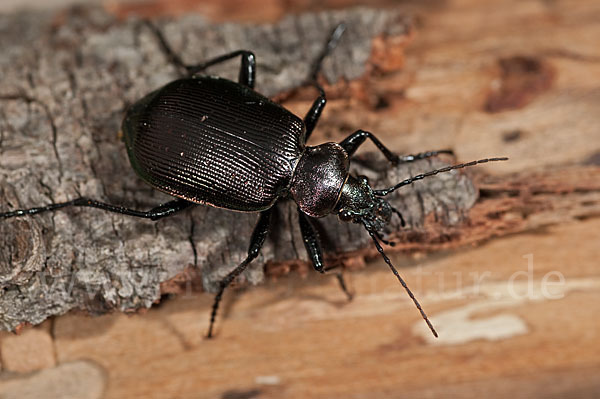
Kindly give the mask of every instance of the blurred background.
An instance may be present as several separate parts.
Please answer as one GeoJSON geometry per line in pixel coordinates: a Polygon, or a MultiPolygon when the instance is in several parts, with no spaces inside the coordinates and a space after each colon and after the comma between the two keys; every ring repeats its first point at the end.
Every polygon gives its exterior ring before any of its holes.
{"type": "MultiPolygon", "coordinates": [[[[491,156],[509,156],[510,163],[484,166],[473,174],[481,192],[480,199],[454,235],[395,252],[392,257],[439,331],[441,338],[435,340],[383,262],[376,258],[346,274],[355,300],[346,304],[333,278],[297,273],[269,278],[265,285],[232,292],[225,305],[216,340],[203,339],[212,296],[195,291],[176,296],[145,312],[129,316],[118,313],[96,317],[70,313],[21,330],[18,335],[3,332],[0,338],[0,395],[4,398],[356,398],[505,398],[592,398],[600,396],[600,218],[600,3],[596,0],[506,0],[490,2],[475,0],[318,0],[233,0],[211,1],[177,0],[44,0],[1,0],[0,13],[49,12],[58,25],[69,7],[95,7],[122,20],[132,17],[181,17],[195,12],[216,23],[273,24],[288,15],[363,6],[405,13],[413,28],[400,44],[374,40],[372,54],[384,54],[392,64],[369,69],[356,81],[332,87],[332,97],[311,142],[340,139],[359,127],[373,132],[393,150],[403,153],[452,148],[461,162],[491,156]]],[[[301,114],[310,104],[310,96],[281,96],[284,105],[301,114]]]]}

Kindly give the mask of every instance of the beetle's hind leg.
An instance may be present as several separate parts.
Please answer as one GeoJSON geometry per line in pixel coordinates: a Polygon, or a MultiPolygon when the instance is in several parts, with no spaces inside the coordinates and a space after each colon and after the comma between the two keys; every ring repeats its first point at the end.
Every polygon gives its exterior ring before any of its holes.
{"type": "Polygon", "coordinates": [[[196,65],[187,65],[185,67],[189,76],[192,76],[201,72],[209,67],[226,61],[236,57],[241,56],[241,64],[238,79],[238,83],[254,89],[256,72],[256,60],[253,52],[245,50],[236,50],[238,51],[231,52],[209,60],[203,63],[196,65]]]}
{"type": "Polygon", "coordinates": [[[174,51],[166,40],[161,30],[155,25],[149,21],[144,21],[144,24],[150,28],[157,38],[163,51],[171,63],[175,65],[184,76],[192,76],[201,72],[209,67],[226,61],[236,57],[241,56],[241,64],[238,79],[239,83],[253,89],[255,84],[256,66],[255,56],[253,52],[244,50],[239,50],[219,56],[199,64],[185,64],[179,55],[174,51]]]}
{"type": "Polygon", "coordinates": [[[196,204],[182,199],[177,199],[158,206],[148,211],[141,211],[114,205],[83,197],[81,197],[70,201],[59,203],[50,204],[45,206],[0,213],[0,219],[30,215],[53,211],[64,208],[73,206],[80,207],[89,207],[96,208],[111,212],[125,215],[157,220],[175,213],[196,204]]]}
{"type": "MultiPolygon", "coordinates": [[[[324,273],[330,269],[324,269],[324,265],[322,251],[318,234],[308,216],[298,209],[299,221],[301,233],[306,250],[313,264],[314,269],[319,272],[324,273]]],[[[343,276],[342,272],[337,272],[336,277],[340,287],[350,301],[353,296],[351,292],[348,289],[343,276]]]]}
{"type": "Polygon", "coordinates": [[[215,296],[212,308],[209,328],[207,336],[208,338],[212,338],[213,334],[213,327],[222,297],[225,290],[237,276],[239,276],[246,268],[258,255],[264,243],[269,230],[271,216],[273,208],[268,209],[268,210],[261,212],[259,219],[254,229],[252,234],[247,256],[239,265],[222,279],[219,284],[219,290],[215,296]]]}

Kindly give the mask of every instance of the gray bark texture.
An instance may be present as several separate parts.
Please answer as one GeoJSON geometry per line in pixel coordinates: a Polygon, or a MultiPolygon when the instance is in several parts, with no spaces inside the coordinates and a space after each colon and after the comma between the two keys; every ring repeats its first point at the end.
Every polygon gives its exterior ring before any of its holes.
{"type": "MultiPolygon", "coordinates": [[[[127,106],[148,92],[176,78],[175,68],[168,62],[151,31],[137,20],[118,21],[98,9],[72,11],[59,19],[50,14],[28,13],[0,16],[0,212],[27,208],[84,196],[137,209],[149,209],[171,198],[144,184],[131,170],[123,144],[118,135],[121,119],[127,106]]],[[[214,291],[219,280],[244,258],[257,215],[198,206],[156,222],[85,208],[73,208],[34,216],[0,220],[0,328],[11,331],[23,323],[37,324],[51,316],[79,308],[98,315],[112,310],[129,311],[149,306],[161,298],[161,283],[174,279],[185,270],[198,270],[205,291],[214,291]]],[[[195,63],[239,48],[254,50],[258,59],[257,90],[269,96],[300,86],[334,25],[344,20],[349,27],[334,54],[325,61],[323,74],[330,83],[358,78],[364,74],[374,36],[407,34],[409,26],[405,17],[386,11],[357,9],[288,17],[273,25],[211,24],[198,15],[156,22],[170,43],[186,62],[195,63]]],[[[457,224],[475,201],[478,194],[466,174],[450,173],[412,185],[390,196],[390,202],[404,214],[410,229],[419,229],[430,214],[443,224],[457,224]]],[[[264,264],[307,261],[293,203],[281,201],[271,234],[260,256],[239,279],[256,285],[264,279],[264,264]]],[[[318,221],[325,248],[331,258],[369,247],[370,239],[360,226],[345,223],[331,216],[318,221]]],[[[391,168],[377,153],[354,165],[354,172],[367,175],[374,187],[389,186],[404,178],[445,164],[437,158],[391,168]]],[[[210,69],[210,73],[235,79],[240,65],[238,60],[210,69]]],[[[390,227],[391,234],[401,229],[397,220],[390,227]]]]}

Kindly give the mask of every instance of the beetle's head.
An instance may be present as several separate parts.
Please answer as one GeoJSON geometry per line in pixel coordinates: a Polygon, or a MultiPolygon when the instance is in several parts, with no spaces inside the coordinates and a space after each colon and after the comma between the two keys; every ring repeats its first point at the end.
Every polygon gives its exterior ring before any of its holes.
{"type": "Polygon", "coordinates": [[[364,224],[369,230],[376,231],[380,231],[390,222],[393,212],[397,212],[386,200],[375,195],[375,194],[369,185],[366,176],[359,176],[357,177],[349,176],[343,187],[335,210],[341,220],[364,224]]]}

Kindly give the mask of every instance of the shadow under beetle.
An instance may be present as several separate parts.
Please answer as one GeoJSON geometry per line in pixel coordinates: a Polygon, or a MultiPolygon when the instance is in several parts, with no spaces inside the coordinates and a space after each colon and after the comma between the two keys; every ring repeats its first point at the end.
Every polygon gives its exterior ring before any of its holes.
{"type": "MultiPolygon", "coordinates": [[[[332,142],[309,147],[305,144],[315,127],[326,104],[325,92],[317,81],[323,59],[334,49],[345,29],[344,24],[338,25],[333,31],[324,49],[314,63],[307,83],[316,87],[320,93],[303,120],[254,90],[256,63],[253,52],[241,50],[226,54],[198,65],[185,65],[169,46],[160,31],[154,25],[147,23],[158,39],[169,60],[186,75],[150,93],[135,103],[127,111],[121,127],[131,165],[139,176],[152,186],[178,198],[147,211],[139,211],[84,198],[33,208],[0,213],[0,218],[30,215],[71,206],[93,207],[116,213],[158,220],[194,205],[202,204],[242,212],[261,212],[251,237],[247,257],[222,280],[212,308],[208,337],[212,337],[215,318],[224,290],[257,257],[269,231],[270,219],[275,204],[282,199],[290,198],[297,202],[300,228],[305,247],[316,271],[324,272],[323,256],[318,236],[311,219],[337,214],[341,220],[362,224],[372,239],[378,251],[413,301],[436,338],[437,333],[417,300],[384,252],[380,243],[389,244],[380,233],[395,213],[404,225],[402,215],[383,198],[400,187],[436,174],[485,162],[504,160],[508,158],[491,158],[450,166],[414,176],[389,188],[373,190],[363,176],[356,177],[349,174],[349,159],[366,139],[370,139],[393,165],[451,152],[447,150],[400,156],[391,152],[370,132],[358,130],[339,143],[332,142]],[[197,75],[208,67],[236,57],[242,57],[238,82],[211,76],[197,75]]],[[[341,287],[347,292],[340,276],[341,287]]]]}

